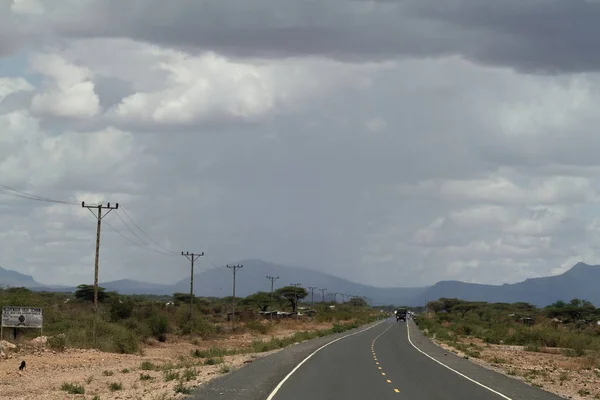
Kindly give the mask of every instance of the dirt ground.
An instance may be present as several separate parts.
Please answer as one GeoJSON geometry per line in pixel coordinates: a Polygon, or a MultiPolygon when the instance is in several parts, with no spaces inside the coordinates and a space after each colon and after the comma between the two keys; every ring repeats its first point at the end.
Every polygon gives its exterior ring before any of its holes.
{"type": "Polygon", "coordinates": [[[176,387],[182,389],[195,387],[225,373],[232,371],[255,359],[275,352],[226,356],[221,364],[218,359],[216,365],[206,365],[206,359],[190,356],[193,350],[215,347],[224,348],[238,348],[258,339],[267,341],[273,337],[287,337],[298,331],[330,328],[333,324],[290,321],[282,321],[267,335],[253,333],[235,334],[219,340],[198,341],[198,339],[185,340],[180,338],[169,337],[166,343],[148,341],[143,347],[143,355],[125,355],[101,352],[94,350],[70,349],[60,352],[43,349],[6,350],[6,358],[0,360],[0,398],[17,400],[50,399],[140,399],[156,400],[179,399],[187,396],[182,393],[176,393],[176,387]],[[64,383],[71,383],[83,386],[86,394],[71,394],[60,388],[64,383]],[[26,360],[27,368],[21,372],[18,367],[22,360],[26,360]]]}
{"type": "MultiPolygon", "coordinates": [[[[538,352],[527,351],[521,346],[489,345],[476,338],[467,338],[458,342],[470,347],[470,361],[496,371],[505,374],[563,397],[576,400],[593,399],[600,399],[600,354],[587,354],[581,357],[571,357],[564,355],[563,349],[549,348],[543,348],[538,352]]],[[[434,340],[434,342],[443,348],[464,357],[465,353],[444,343],[434,340]]]]}

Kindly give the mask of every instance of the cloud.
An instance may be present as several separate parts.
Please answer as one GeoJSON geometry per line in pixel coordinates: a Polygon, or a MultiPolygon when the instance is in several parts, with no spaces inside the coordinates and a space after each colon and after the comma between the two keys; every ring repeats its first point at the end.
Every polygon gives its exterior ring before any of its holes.
{"type": "Polygon", "coordinates": [[[42,55],[32,57],[32,69],[48,78],[49,83],[44,90],[36,94],[32,100],[32,111],[36,113],[45,114],[62,117],[83,118],[93,117],[100,112],[99,99],[94,90],[94,84],[91,79],[91,73],[88,69],[79,67],[69,63],[54,54],[42,55]]]}
{"type": "Polygon", "coordinates": [[[596,55],[594,38],[598,36],[597,21],[600,17],[600,4],[583,0],[510,0],[486,3],[476,0],[419,0],[391,1],[333,0],[317,3],[265,0],[252,1],[252,5],[240,0],[213,0],[200,3],[190,0],[184,0],[173,4],[155,0],[125,3],[113,0],[90,0],[77,3],[64,0],[47,7],[43,22],[56,32],[73,37],[107,36],[112,37],[126,37],[183,49],[212,50],[227,55],[273,57],[302,56],[323,56],[346,60],[394,59],[400,57],[419,57],[459,55],[478,62],[513,67],[522,71],[543,73],[596,71],[600,65],[600,58],[596,55]]]}
{"type": "Polygon", "coordinates": [[[250,8],[246,2],[154,2],[74,1],[38,2],[26,0],[0,14],[16,39],[3,54],[0,86],[0,185],[75,204],[66,205],[26,199],[6,189],[0,193],[0,211],[5,222],[0,232],[0,265],[33,274],[42,282],[78,284],[92,279],[95,220],[78,202],[119,202],[121,209],[106,217],[102,235],[101,280],[129,278],[161,282],[174,281],[187,275],[187,264],[178,257],[166,255],[135,227],[127,215],[160,245],[174,251],[206,251],[200,269],[249,257],[314,268],[366,283],[385,286],[430,284],[443,279],[497,283],[556,273],[581,260],[598,263],[598,172],[600,81],[595,57],[587,45],[597,5],[574,1],[568,7],[550,0],[508,1],[481,6],[469,1],[328,1],[319,3],[256,1],[250,8]],[[567,39],[565,28],[570,15],[583,17],[567,39]]]}

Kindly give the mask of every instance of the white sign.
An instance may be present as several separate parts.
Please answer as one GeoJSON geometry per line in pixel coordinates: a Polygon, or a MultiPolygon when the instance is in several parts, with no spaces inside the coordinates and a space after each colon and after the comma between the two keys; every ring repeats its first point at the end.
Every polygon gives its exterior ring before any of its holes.
{"type": "Polygon", "coordinates": [[[41,329],[43,322],[42,308],[22,307],[12,307],[8,306],[3,308],[2,313],[2,327],[11,327],[36,328],[41,329]]]}

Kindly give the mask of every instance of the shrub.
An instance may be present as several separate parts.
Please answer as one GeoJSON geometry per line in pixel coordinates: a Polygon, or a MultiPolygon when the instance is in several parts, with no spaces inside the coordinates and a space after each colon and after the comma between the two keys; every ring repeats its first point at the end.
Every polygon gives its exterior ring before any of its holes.
{"type": "Polygon", "coordinates": [[[73,383],[63,383],[61,386],[61,390],[65,391],[69,394],[85,394],[85,390],[83,386],[73,383]]]}
{"type": "Polygon", "coordinates": [[[134,303],[129,299],[123,299],[115,298],[111,300],[109,312],[111,320],[115,322],[126,319],[130,318],[133,312],[134,308],[134,303]]]}
{"type": "Polygon", "coordinates": [[[46,345],[52,350],[61,351],[61,352],[65,350],[66,348],[66,336],[63,334],[59,334],[59,335],[48,337],[46,345]]]}
{"type": "Polygon", "coordinates": [[[165,342],[167,338],[166,334],[168,333],[168,320],[166,316],[162,315],[153,315],[148,321],[149,326],[153,337],[161,342],[165,342]]]}

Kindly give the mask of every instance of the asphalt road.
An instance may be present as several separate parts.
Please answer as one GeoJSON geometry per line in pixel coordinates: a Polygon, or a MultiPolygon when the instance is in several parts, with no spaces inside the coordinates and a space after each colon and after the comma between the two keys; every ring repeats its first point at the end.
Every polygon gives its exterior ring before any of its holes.
{"type": "Polygon", "coordinates": [[[284,351],[262,359],[260,365],[243,368],[224,378],[213,383],[194,398],[201,399],[225,398],[233,400],[339,400],[389,399],[404,400],[462,400],[466,399],[489,400],[557,400],[562,398],[476,365],[451,353],[446,353],[426,338],[411,321],[406,323],[388,319],[363,331],[354,331],[351,336],[337,335],[334,342],[314,343],[307,342],[284,351]],[[294,363],[288,358],[294,353],[294,363]]]}

